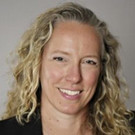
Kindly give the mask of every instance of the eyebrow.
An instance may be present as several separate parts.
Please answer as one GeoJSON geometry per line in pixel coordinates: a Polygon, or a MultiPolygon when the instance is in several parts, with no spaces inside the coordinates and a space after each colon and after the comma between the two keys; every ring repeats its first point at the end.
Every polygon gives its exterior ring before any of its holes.
{"type": "Polygon", "coordinates": [[[99,59],[100,57],[96,55],[87,55],[84,57],[90,57],[99,59]]]}
{"type": "Polygon", "coordinates": [[[52,54],[61,53],[67,55],[69,55],[69,53],[65,51],[57,50],[56,50],[52,52],[52,54]]]}
{"type": "MultiPolygon", "coordinates": [[[[56,50],[51,53],[53,54],[61,53],[65,55],[69,55],[71,54],[67,52],[62,50],[56,50]]],[[[93,58],[100,59],[100,56],[98,56],[93,54],[90,54],[86,55],[82,58],[87,58],[85,57],[89,58],[87,57],[93,58]]]]}

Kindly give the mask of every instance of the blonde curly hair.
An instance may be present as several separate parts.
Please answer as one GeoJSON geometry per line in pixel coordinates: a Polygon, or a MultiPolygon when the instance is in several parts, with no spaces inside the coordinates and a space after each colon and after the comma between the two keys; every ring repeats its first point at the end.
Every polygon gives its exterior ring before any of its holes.
{"type": "Polygon", "coordinates": [[[34,113],[37,107],[40,106],[40,90],[41,92],[39,74],[40,70],[41,60],[42,53],[45,46],[51,36],[56,23],[63,21],[73,20],[82,23],[87,24],[94,27],[98,32],[101,37],[102,41],[102,55],[101,57],[102,69],[97,88],[96,92],[92,100],[90,101],[89,106],[88,122],[90,126],[95,130],[95,134],[106,135],[131,135],[132,133],[127,118],[124,116],[131,116],[129,111],[127,111],[124,102],[123,98],[126,94],[126,85],[119,78],[118,72],[120,68],[120,62],[117,54],[118,49],[120,45],[113,35],[109,32],[107,26],[105,22],[99,20],[93,12],[86,8],[85,8],[78,4],[69,2],[57,7],[50,10],[40,15],[32,25],[30,29],[25,32],[21,40],[20,45],[18,49],[18,63],[14,70],[14,74],[15,80],[13,90],[9,94],[9,101],[7,106],[7,110],[4,119],[12,116],[16,116],[17,120],[21,123],[24,121],[29,122],[31,117],[34,113]],[[125,94],[123,97],[123,92],[125,94]]]}

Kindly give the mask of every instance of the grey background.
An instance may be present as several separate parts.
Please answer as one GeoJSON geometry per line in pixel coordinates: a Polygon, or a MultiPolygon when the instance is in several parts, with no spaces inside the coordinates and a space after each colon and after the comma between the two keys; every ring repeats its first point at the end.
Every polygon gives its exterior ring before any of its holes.
{"type": "Polygon", "coordinates": [[[18,43],[22,34],[30,25],[37,16],[48,9],[49,8],[57,5],[67,1],[75,1],[89,8],[96,13],[96,15],[107,23],[110,29],[110,30],[117,38],[122,45],[121,52],[120,50],[120,55],[122,62],[123,69],[123,73],[128,83],[130,90],[130,97],[126,104],[129,109],[135,109],[135,89],[134,91],[135,83],[135,47],[135,0],[0,0],[0,115],[4,112],[7,99],[7,94],[11,87],[12,81],[13,79],[11,75],[10,70],[11,65],[9,64],[8,60],[10,57],[10,52],[14,50],[18,43]]]}

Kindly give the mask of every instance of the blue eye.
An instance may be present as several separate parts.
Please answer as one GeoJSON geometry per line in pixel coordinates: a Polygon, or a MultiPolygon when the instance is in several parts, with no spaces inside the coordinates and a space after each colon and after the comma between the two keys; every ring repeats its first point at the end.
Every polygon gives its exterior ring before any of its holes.
{"type": "Polygon", "coordinates": [[[64,61],[64,58],[60,57],[54,57],[53,59],[57,61],[64,61]]]}

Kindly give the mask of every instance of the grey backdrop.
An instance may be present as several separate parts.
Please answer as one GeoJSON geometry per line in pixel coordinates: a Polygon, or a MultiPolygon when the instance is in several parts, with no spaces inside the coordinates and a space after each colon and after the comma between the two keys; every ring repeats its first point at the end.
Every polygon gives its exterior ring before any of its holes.
{"type": "Polygon", "coordinates": [[[120,53],[123,69],[123,73],[129,85],[130,89],[130,97],[128,101],[127,100],[127,105],[129,109],[135,109],[135,94],[134,90],[135,84],[135,48],[135,25],[134,27],[135,21],[135,0],[0,0],[0,115],[4,112],[7,99],[7,92],[9,91],[13,79],[11,75],[9,74],[10,64],[8,64],[7,58],[10,58],[10,52],[13,51],[19,41],[20,38],[23,33],[29,26],[38,15],[43,12],[47,9],[54,6],[64,2],[67,1],[75,1],[89,8],[95,12],[100,19],[105,20],[105,22],[107,22],[111,32],[115,35],[122,45],[122,47],[120,53]]]}

